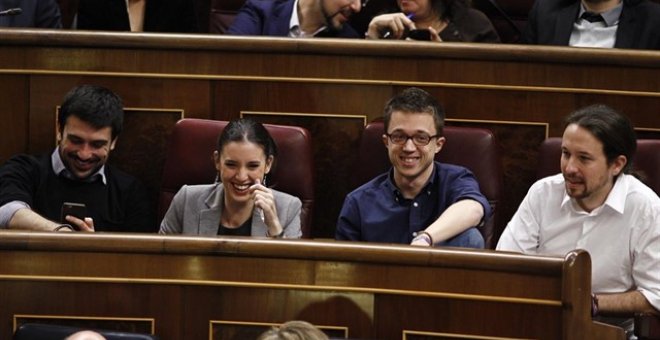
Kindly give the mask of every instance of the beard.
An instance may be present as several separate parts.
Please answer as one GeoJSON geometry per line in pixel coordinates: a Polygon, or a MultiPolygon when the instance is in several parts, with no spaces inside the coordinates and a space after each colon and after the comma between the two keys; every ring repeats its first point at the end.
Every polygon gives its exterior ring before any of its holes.
{"type": "Polygon", "coordinates": [[[349,7],[344,7],[331,14],[327,10],[324,5],[326,1],[322,1],[321,6],[322,15],[324,16],[325,20],[325,25],[327,30],[333,32],[337,32],[343,28],[343,23],[336,23],[332,20],[338,15],[341,14],[345,17],[348,18],[353,14],[353,10],[349,7]]]}

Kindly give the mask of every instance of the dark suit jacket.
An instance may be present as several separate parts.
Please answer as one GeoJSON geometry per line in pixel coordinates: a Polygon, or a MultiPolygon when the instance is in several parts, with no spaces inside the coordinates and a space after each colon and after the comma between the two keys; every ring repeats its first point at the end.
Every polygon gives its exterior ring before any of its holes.
{"type": "MultiPolygon", "coordinates": [[[[192,0],[147,0],[146,4],[143,30],[146,32],[167,32],[172,33],[183,32],[200,32],[197,24],[192,0]]],[[[123,31],[130,31],[130,25],[125,0],[80,0],[78,9],[77,24],[77,29],[98,30],[123,31]]]]}
{"type": "Polygon", "coordinates": [[[21,8],[21,14],[8,16],[0,16],[0,27],[25,27],[48,28],[62,28],[60,8],[55,0],[0,0],[0,12],[12,8],[21,8]]]}
{"type": "MultiPolygon", "coordinates": [[[[531,44],[554,45],[568,45],[573,26],[579,12],[580,2],[575,0],[537,0],[530,12],[526,29],[523,36],[523,41],[531,44]]],[[[615,48],[644,49],[660,49],[660,5],[646,0],[623,0],[623,7],[616,34],[615,48]]]]}
{"type": "MultiPolygon", "coordinates": [[[[239,12],[231,26],[228,30],[226,34],[241,35],[254,35],[277,36],[287,37],[289,33],[289,25],[293,9],[294,0],[248,0],[239,12]]],[[[345,23],[340,31],[334,32],[328,31],[323,33],[318,36],[333,37],[358,38],[359,36],[355,30],[346,23],[345,23]]]]}

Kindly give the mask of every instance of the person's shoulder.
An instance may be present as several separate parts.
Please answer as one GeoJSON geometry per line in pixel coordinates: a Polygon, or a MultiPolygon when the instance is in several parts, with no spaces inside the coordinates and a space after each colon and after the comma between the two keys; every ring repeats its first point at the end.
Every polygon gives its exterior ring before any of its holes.
{"type": "Polygon", "coordinates": [[[219,183],[209,184],[187,185],[184,185],[178,190],[183,193],[189,197],[193,197],[200,196],[205,197],[214,192],[218,190],[222,190],[222,184],[219,183]]]}
{"type": "Polygon", "coordinates": [[[563,200],[565,193],[565,181],[563,175],[560,173],[558,174],[539,179],[530,186],[527,195],[531,199],[544,200],[548,201],[563,200]]]}
{"type": "Polygon", "coordinates": [[[49,159],[49,155],[35,156],[27,154],[17,154],[8,159],[1,167],[7,169],[11,168],[14,169],[16,168],[37,169],[45,166],[50,164],[49,159]]]}
{"type": "Polygon", "coordinates": [[[472,174],[472,172],[467,168],[463,166],[459,165],[441,162],[436,161],[434,162],[436,169],[436,176],[445,177],[450,176],[448,177],[461,176],[467,174],[472,174]]]}
{"type": "Polygon", "coordinates": [[[245,2],[245,6],[248,6],[266,11],[267,11],[274,8],[278,8],[283,5],[284,5],[295,2],[292,0],[249,0],[245,2]]]}
{"type": "Polygon", "coordinates": [[[572,6],[579,5],[579,0],[536,0],[534,6],[535,10],[542,12],[540,13],[545,13],[554,12],[561,9],[572,6]]]}
{"type": "Polygon", "coordinates": [[[466,9],[465,14],[465,18],[468,22],[489,23],[490,23],[490,21],[486,15],[481,11],[477,9],[471,7],[466,9]]]}
{"type": "Polygon", "coordinates": [[[624,7],[633,8],[637,8],[647,10],[652,12],[648,14],[659,13],[660,13],[660,3],[650,0],[624,0],[623,3],[624,7]]]}
{"type": "Polygon", "coordinates": [[[656,193],[651,188],[641,181],[636,177],[632,175],[624,174],[622,179],[626,181],[626,186],[627,190],[626,194],[628,198],[634,200],[635,205],[644,204],[656,205],[656,206],[660,205],[660,199],[656,193]]]}
{"type": "Polygon", "coordinates": [[[116,186],[120,191],[135,192],[135,190],[142,191],[146,190],[144,183],[139,179],[133,175],[118,168],[114,166],[106,164],[104,169],[107,183],[110,185],[116,186]]]}
{"type": "Polygon", "coordinates": [[[273,189],[271,189],[276,202],[293,202],[297,201],[302,202],[299,198],[293,195],[280,191],[273,189]]]}

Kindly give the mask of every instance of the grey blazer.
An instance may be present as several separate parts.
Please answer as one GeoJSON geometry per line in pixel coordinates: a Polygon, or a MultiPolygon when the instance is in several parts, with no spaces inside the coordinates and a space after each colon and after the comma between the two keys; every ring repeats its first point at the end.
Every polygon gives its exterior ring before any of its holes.
{"type": "MultiPolygon", "coordinates": [[[[217,236],[223,205],[223,186],[220,182],[216,184],[184,186],[177,192],[160,226],[159,234],[179,234],[217,236]]],[[[297,197],[272,189],[274,197],[279,220],[283,228],[285,238],[300,238],[302,235],[300,223],[300,218],[302,203],[297,197]]],[[[256,209],[252,218],[251,236],[266,236],[267,227],[260,217],[256,209]]]]}

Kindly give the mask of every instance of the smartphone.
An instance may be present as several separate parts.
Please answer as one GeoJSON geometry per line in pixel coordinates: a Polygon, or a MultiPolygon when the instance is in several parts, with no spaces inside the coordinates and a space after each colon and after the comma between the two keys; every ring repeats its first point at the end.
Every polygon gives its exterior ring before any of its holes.
{"type": "Polygon", "coordinates": [[[431,39],[431,34],[429,30],[427,29],[421,29],[419,30],[412,30],[409,32],[407,37],[411,39],[416,40],[430,41],[431,39]]]}
{"type": "Polygon", "coordinates": [[[61,219],[62,223],[67,223],[65,216],[70,215],[83,220],[87,215],[86,205],[81,203],[64,202],[62,205],[61,214],[61,219]]]}

